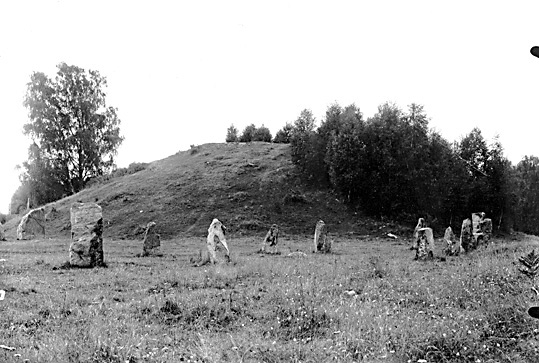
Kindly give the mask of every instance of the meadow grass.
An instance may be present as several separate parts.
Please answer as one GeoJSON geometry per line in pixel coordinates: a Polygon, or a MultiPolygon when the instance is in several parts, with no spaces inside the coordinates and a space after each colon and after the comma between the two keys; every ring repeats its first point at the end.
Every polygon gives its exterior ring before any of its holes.
{"type": "Polygon", "coordinates": [[[312,238],[305,236],[288,236],[279,242],[280,255],[257,254],[262,238],[231,237],[232,263],[192,268],[188,257],[204,246],[204,238],[180,238],[161,242],[163,257],[137,257],[142,251],[142,241],[104,241],[106,268],[84,269],[67,269],[69,239],[0,242],[0,288],[6,291],[5,299],[0,302],[0,344],[16,348],[12,351],[0,349],[0,361],[55,362],[355,362],[539,362],[539,322],[527,316],[526,310],[538,300],[531,289],[532,280],[518,272],[518,258],[539,246],[538,238],[527,237],[519,241],[496,240],[490,246],[463,256],[415,262],[407,243],[381,239],[335,238],[334,253],[325,255],[310,253],[312,238]],[[306,252],[307,258],[288,258],[286,254],[297,250],[306,252]]]}

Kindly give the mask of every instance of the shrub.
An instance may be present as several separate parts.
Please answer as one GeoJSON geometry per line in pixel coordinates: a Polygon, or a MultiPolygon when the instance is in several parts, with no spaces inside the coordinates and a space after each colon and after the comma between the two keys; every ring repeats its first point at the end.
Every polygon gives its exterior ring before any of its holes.
{"type": "Polygon", "coordinates": [[[258,141],[271,142],[272,138],[272,137],[271,133],[269,129],[263,125],[261,127],[257,128],[254,132],[252,141],[258,141]]]}
{"type": "Polygon", "coordinates": [[[256,126],[253,124],[249,125],[248,125],[244,130],[239,140],[241,142],[249,142],[253,141],[253,138],[256,131],[256,126]]]}
{"type": "Polygon", "coordinates": [[[238,130],[234,127],[233,123],[227,130],[226,141],[228,143],[233,142],[237,142],[238,140],[238,130]]]}
{"type": "Polygon", "coordinates": [[[290,143],[293,129],[293,125],[289,123],[287,123],[284,127],[277,132],[273,140],[274,143],[290,143]]]}

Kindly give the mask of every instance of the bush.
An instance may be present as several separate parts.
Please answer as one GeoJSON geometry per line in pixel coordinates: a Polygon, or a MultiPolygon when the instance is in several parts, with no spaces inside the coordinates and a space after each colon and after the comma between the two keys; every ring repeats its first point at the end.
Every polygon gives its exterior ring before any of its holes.
{"type": "Polygon", "coordinates": [[[238,130],[234,127],[233,123],[227,130],[226,141],[228,143],[233,142],[237,142],[238,140],[238,130]]]}
{"type": "Polygon", "coordinates": [[[239,140],[241,142],[249,142],[253,141],[253,138],[256,131],[256,126],[253,124],[249,125],[248,125],[244,130],[239,140]]]}
{"type": "Polygon", "coordinates": [[[291,141],[291,137],[293,129],[293,128],[292,124],[288,123],[282,128],[282,129],[277,132],[273,140],[274,143],[290,143],[291,141]]]}
{"type": "Polygon", "coordinates": [[[253,137],[252,141],[256,141],[271,142],[272,138],[272,137],[271,133],[269,129],[263,125],[262,126],[256,129],[253,135],[253,137]]]}

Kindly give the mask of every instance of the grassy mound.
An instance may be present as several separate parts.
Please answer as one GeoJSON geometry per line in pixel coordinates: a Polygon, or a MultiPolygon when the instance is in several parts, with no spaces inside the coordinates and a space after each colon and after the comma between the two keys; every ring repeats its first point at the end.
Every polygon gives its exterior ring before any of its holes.
{"type": "MultiPolygon", "coordinates": [[[[360,234],[383,234],[386,229],[394,233],[398,232],[397,227],[379,223],[359,216],[350,210],[335,196],[326,190],[314,188],[305,184],[292,163],[289,145],[258,142],[227,144],[204,144],[145,165],[135,172],[95,183],[79,193],[46,206],[48,210],[55,209],[46,224],[47,235],[51,237],[69,237],[70,226],[69,211],[72,202],[96,202],[103,207],[105,238],[131,239],[141,237],[148,222],[155,221],[162,238],[166,239],[181,235],[204,235],[212,219],[219,218],[232,234],[249,235],[263,233],[275,222],[284,234],[311,234],[318,219],[323,219],[329,227],[330,233],[349,232],[360,234]]],[[[7,237],[14,239],[18,218],[13,218],[6,223],[7,237]]]]}

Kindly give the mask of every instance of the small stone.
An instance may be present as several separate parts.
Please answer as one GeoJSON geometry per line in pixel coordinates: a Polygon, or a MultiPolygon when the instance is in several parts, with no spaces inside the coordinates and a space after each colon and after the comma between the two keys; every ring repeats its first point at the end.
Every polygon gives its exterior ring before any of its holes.
{"type": "Polygon", "coordinates": [[[266,246],[273,247],[273,252],[275,252],[278,243],[279,229],[277,225],[273,224],[270,228],[265,237],[261,249],[262,252],[266,252],[266,246]]]}
{"type": "Polygon", "coordinates": [[[152,221],[147,224],[146,230],[144,235],[143,250],[143,256],[155,255],[159,254],[160,244],[160,236],[156,230],[156,223],[152,221]]]}

